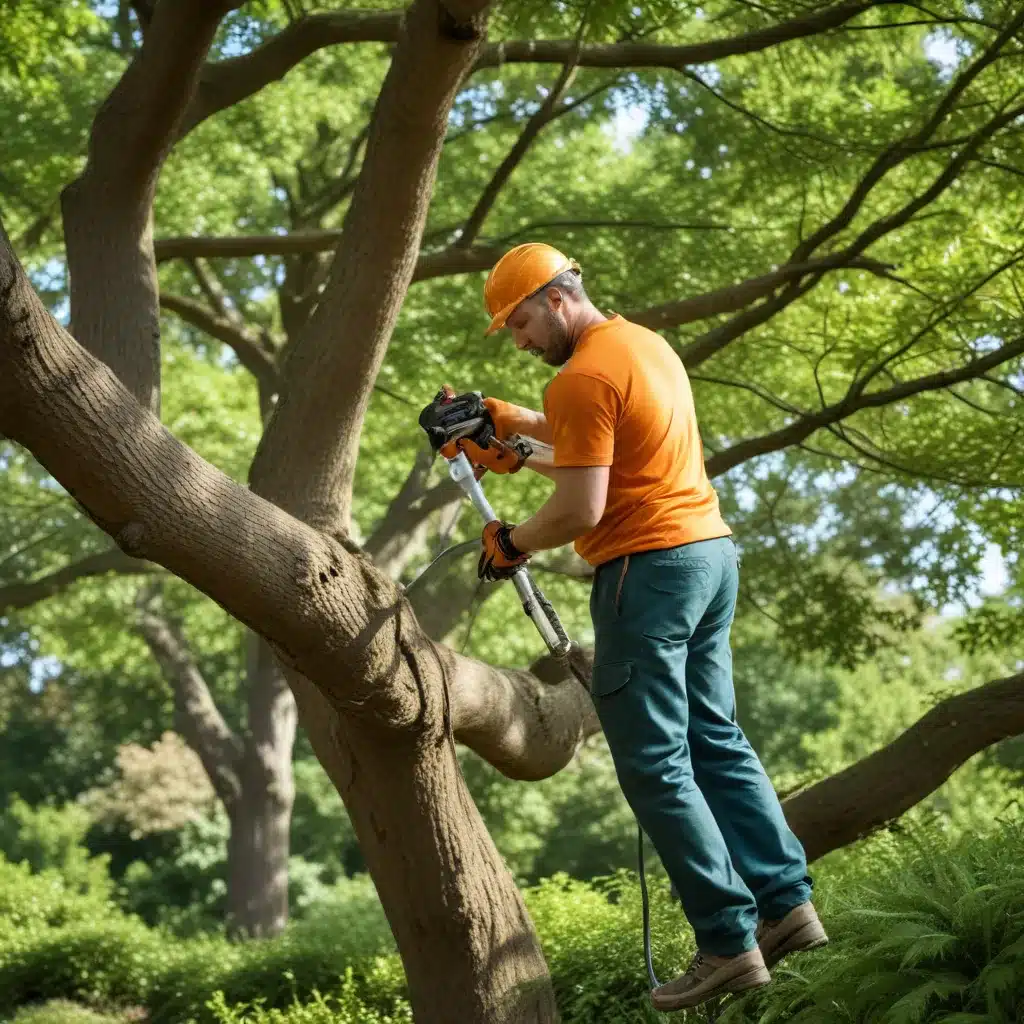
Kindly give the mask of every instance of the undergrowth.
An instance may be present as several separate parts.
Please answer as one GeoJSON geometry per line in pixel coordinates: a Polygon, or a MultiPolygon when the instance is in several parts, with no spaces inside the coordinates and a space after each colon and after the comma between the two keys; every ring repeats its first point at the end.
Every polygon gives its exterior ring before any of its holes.
{"type": "MultiPolygon", "coordinates": [[[[78,891],[53,872],[33,874],[0,861],[0,1019],[26,1024],[107,1024],[107,1020],[58,1000],[71,1000],[102,1014],[136,1006],[152,1024],[404,1024],[412,1021],[401,963],[370,886],[352,886],[321,914],[290,928],[281,938],[240,944],[216,937],[181,940],[125,914],[99,894],[78,891]]],[[[832,940],[827,950],[788,959],[774,969],[773,985],[725,1006],[717,1020],[730,1024],[1012,1024],[1024,999],[1024,827],[1009,823],[992,835],[951,842],[883,834],[821,861],[815,899],[832,940]]],[[[667,1018],[650,1008],[643,957],[639,887],[633,875],[623,872],[594,884],[559,875],[523,892],[547,958],[563,1024],[649,1024],[667,1018]]],[[[692,951],[692,936],[662,880],[652,882],[652,929],[656,972],[666,981],[684,969],[692,951]]],[[[668,1019],[704,1019],[693,1013],[668,1015],[668,1019]]]]}

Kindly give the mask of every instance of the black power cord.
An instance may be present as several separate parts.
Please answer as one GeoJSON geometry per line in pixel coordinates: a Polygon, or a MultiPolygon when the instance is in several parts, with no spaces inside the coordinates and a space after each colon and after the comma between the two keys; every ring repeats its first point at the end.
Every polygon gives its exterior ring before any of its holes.
{"type": "Polygon", "coordinates": [[[645,873],[644,836],[642,829],[638,823],[638,864],[642,901],[643,934],[644,952],[647,972],[651,989],[659,988],[662,983],[657,977],[654,970],[652,958],[649,899],[645,873]]]}

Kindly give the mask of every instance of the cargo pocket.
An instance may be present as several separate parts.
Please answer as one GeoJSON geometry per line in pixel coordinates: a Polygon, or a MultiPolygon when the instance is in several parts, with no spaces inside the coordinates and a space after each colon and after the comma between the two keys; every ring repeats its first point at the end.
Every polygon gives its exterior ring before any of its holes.
{"type": "Polygon", "coordinates": [[[621,662],[611,662],[593,666],[591,676],[591,694],[596,697],[608,697],[622,689],[630,679],[632,672],[632,661],[623,661],[621,662]]]}
{"type": "Polygon", "coordinates": [[[710,589],[712,570],[710,561],[705,558],[694,558],[680,559],[651,560],[646,573],[646,582],[654,591],[675,596],[699,596],[707,594],[710,589]]]}

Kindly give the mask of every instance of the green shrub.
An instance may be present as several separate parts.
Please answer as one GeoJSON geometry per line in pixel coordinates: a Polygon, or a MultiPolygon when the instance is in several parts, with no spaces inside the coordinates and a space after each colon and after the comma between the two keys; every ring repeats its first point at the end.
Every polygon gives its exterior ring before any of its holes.
{"type": "Polygon", "coordinates": [[[391,1007],[385,1012],[363,1000],[354,970],[350,967],[345,970],[341,985],[336,994],[324,996],[317,990],[313,991],[311,1001],[303,1003],[296,996],[289,1007],[282,1009],[266,1009],[262,1000],[249,1004],[229,1005],[222,992],[217,992],[207,1005],[216,1024],[413,1024],[412,1010],[407,1001],[399,997],[393,999],[391,1007]]]}
{"type": "Polygon", "coordinates": [[[64,1000],[53,1000],[43,1005],[23,1008],[17,1012],[11,1020],[11,1024],[126,1024],[126,1018],[122,1016],[113,1016],[102,1014],[83,1006],[64,1000]]]}
{"type": "Polygon", "coordinates": [[[293,924],[278,938],[237,944],[214,938],[179,943],[149,998],[153,1024],[175,1024],[192,1016],[199,1020],[213,1019],[206,1004],[213,992],[222,991],[227,1005],[260,1002],[263,1009],[284,1009],[315,990],[335,992],[348,964],[354,968],[356,979],[371,973],[378,987],[390,979],[375,1004],[385,1010],[392,1003],[404,981],[394,942],[370,878],[342,879],[306,918],[293,924]]]}
{"type": "MultiPolygon", "coordinates": [[[[634,875],[625,872],[587,884],[560,874],[524,892],[524,899],[537,929],[552,976],[557,1000],[564,1021],[579,1024],[646,1024],[660,1019],[649,1004],[643,947],[640,887],[634,875]]],[[[662,981],[676,975],[693,954],[692,935],[677,903],[669,898],[667,881],[650,879],[652,947],[655,969],[662,981]]]]}
{"type": "Polygon", "coordinates": [[[720,1018],[723,1024],[821,1021],[899,1024],[1013,1024],[1019,1020],[1017,1008],[1024,1006],[1024,862],[1019,854],[1024,845],[1024,827],[1014,823],[995,836],[963,840],[945,852],[910,843],[903,868],[850,888],[828,923],[832,943],[825,952],[777,967],[773,986],[734,1003],[720,1018]]]}
{"type": "Polygon", "coordinates": [[[34,807],[14,795],[0,814],[0,857],[12,863],[27,863],[36,872],[50,869],[59,872],[71,888],[84,892],[108,893],[112,888],[108,868],[108,857],[92,857],[85,844],[85,838],[91,824],[90,814],[81,806],[71,803],[56,807],[44,804],[34,807]]]}
{"type": "Polygon", "coordinates": [[[113,916],[95,921],[77,921],[62,927],[48,927],[37,923],[8,930],[0,936],[0,1012],[9,1012],[23,1005],[48,999],[65,998],[100,1007],[145,1004],[153,981],[164,968],[167,937],[151,930],[138,920],[113,916]]]}
{"type": "Polygon", "coordinates": [[[93,919],[100,915],[116,912],[108,897],[109,885],[101,884],[83,889],[55,870],[33,872],[28,862],[13,865],[0,857],[0,935],[7,930],[32,926],[59,927],[73,922],[93,919]]]}
{"type": "MultiPolygon", "coordinates": [[[[93,895],[73,892],[55,872],[38,875],[0,862],[0,1017],[27,1003],[69,998],[96,1008],[145,1005],[152,1024],[356,1024],[403,1024],[410,1019],[402,967],[369,879],[348,880],[281,938],[236,944],[215,936],[184,940],[147,926],[93,895]]],[[[823,860],[816,900],[833,940],[829,949],[779,965],[772,987],[731,1003],[720,1017],[722,1024],[825,1023],[841,1024],[1010,1024],[1024,997],[1024,827],[1017,823],[995,835],[949,845],[927,830],[900,836],[882,834],[823,860]]],[[[633,874],[624,872],[592,884],[557,875],[523,893],[543,945],[564,1024],[650,1024],[661,1019],[648,1004],[639,887],[633,874]]],[[[692,953],[692,936],[662,877],[651,880],[654,961],[659,978],[667,981],[684,969],[692,953]]]]}

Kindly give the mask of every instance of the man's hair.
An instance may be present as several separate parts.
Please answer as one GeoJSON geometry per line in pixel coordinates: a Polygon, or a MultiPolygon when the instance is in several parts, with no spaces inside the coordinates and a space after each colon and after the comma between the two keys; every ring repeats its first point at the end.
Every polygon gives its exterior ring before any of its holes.
{"type": "Polygon", "coordinates": [[[575,269],[569,269],[559,275],[546,285],[544,290],[554,287],[565,293],[577,301],[587,301],[587,295],[583,285],[581,273],[575,269]]]}

